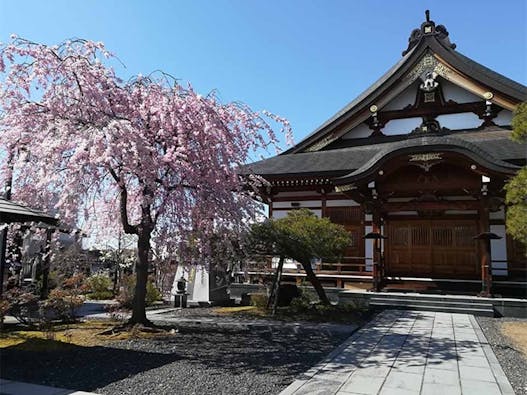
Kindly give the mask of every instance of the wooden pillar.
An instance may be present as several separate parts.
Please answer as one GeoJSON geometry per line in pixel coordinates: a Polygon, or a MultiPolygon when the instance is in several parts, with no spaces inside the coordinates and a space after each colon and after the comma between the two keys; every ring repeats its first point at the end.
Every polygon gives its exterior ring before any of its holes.
{"type": "MultiPolygon", "coordinates": [[[[381,284],[383,280],[382,276],[381,257],[381,239],[373,239],[373,251],[372,255],[373,261],[373,285],[374,291],[379,292],[381,287],[381,284]]],[[[372,232],[380,234],[381,232],[381,219],[379,210],[376,207],[372,212],[372,232]]]]}
{"type": "Polygon", "coordinates": [[[44,250],[45,256],[41,262],[42,267],[41,280],[42,283],[40,291],[40,299],[42,300],[46,299],[48,295],[49,281],[49,276],[51,261],[51,244],[52,234],[53,230],[48,228],[46,231],[46,244],[44,250]]]}
{"type": "MultiPolygon", "coordinates": [[[[480,264],[482,287],[481,296],[490,296],[492,292],[492,259],[491,254],[490,239],[482,239],[479,244],[480,258],[480,264]]],[[[483,197],[479,213],[479,225],[481,233],[490,232],[489,219],[489,210],[486,203],[486,199],[483,197]]]]}
{"type": "Polygon", "coordinates": [[[321,192],[321,216],[322,218],[327,217],[327,195],[325,189],[322,189],[321,192]]]}

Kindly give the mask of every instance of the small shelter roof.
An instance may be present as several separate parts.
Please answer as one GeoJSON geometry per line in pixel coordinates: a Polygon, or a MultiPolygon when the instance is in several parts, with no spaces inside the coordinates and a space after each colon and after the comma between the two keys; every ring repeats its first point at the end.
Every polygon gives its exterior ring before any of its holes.
{"type": "Polygon", "coordinates": [[[0,198],[0,223],[25,222],[43,222],[52,225],[57,225],[59,221],[58,219],[44,212],[32,209],[24,205],[16,203],[12,201],[0,198]]]}

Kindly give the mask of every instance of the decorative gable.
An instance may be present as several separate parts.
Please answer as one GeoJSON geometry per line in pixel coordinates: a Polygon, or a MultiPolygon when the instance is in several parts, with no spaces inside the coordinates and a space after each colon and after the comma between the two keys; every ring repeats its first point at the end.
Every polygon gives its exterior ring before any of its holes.
{"type": "Polygon", "coordinates": [[[370,138],[375,140],[392,135],[441,133],[462,129],[471,129],[496,125],[509,125],[512,112],[519,102],[527,99],[527,91],[526,87],[494,72],[455,51],[455,45],[451,43],[446,28],[431,21],[427,12],[425,22],[411,33],[408,47],[403,53],[403,58],[382,77],[355,100],[332,117],[313,133],[285,153],[314,152],[337,146],[339,141],[347,140],[370,138]]]}

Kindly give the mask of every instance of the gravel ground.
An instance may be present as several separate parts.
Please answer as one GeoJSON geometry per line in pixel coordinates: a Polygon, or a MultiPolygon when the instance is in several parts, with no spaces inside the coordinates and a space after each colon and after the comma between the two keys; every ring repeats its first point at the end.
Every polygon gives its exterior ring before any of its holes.
{"type": "Polygon", "coordinates": [[[508,338],[501,334],[500,329],[501,325],[506,322],[517,321],[527,322],[527,319],[501,318],[477,317],[477,320],[503,369],[509,380],[516,394],[523,395],[527,395],[527,360],[519,350],[510,342],[508,338]]]}
{"type": "Polygon", "coordinates": [[[53,351],[26,352],[13,347],[3,350],[0,360],[2,378],[112,395],[137,394],[277,394],[288,385],[300,374],[319,361],[346,338],[349,334],[323,332],[311,330],[294,331],[288,328],[273,328],[265,331],[245,330],[182,330],[163,339],[150,340],[140,339],[120,341],[104,347],[81,347],[72,345],[53,351]]]}

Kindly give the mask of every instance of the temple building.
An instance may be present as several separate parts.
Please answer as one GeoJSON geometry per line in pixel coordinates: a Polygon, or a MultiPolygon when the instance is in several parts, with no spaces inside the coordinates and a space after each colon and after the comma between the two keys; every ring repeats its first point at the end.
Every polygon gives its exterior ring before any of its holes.
{"type": "Polygon", "coordinates": [[[473,285],[480,290],[482,281],[490,281],[493,287],[515,285],[526,290],[526,261],[523,248],[506,233],[505,222],[507,211],[504,201],[504,183],[526,164],[526,146],[510,140],[512,114],[517,105],[527,99],[527,87],[481,65],[457,51],[445,26],[434,24],[427,11],[425,20],[418,29],[413,30],[400,60],[374,84],[299,143],[280,155],[247,165],[247,171],[262,176],[269,183],[261,191],[261,196],[269,206],[270,217],[281,218],[290,210],[303,207],[344,226],[352,236],[351,244],[338,264],[318,265],[318,275],[325,284],[341,287],[352,281],[377,281],[382,286],[404,280],[473,285]],[[485,242],[474,237],[488,237],[491,232],[490,253],[485,242]]]}

